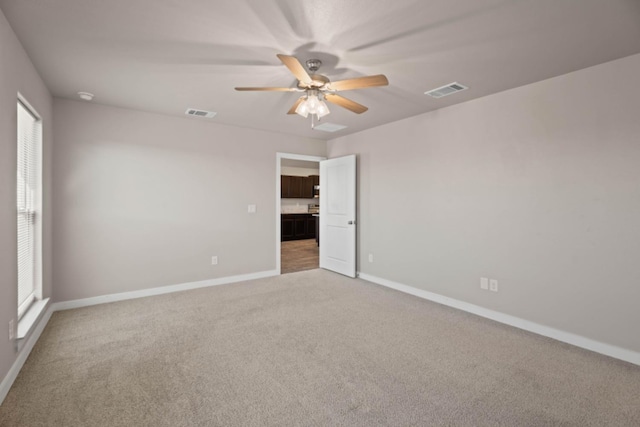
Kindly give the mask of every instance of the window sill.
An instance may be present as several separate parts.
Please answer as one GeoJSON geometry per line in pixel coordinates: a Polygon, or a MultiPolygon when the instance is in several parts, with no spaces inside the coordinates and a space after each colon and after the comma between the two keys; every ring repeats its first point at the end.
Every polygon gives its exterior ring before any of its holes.
{"type": "Polygon", "coordinates": [[[18,323],[17,339],[20,340],[25,338],[31,331],[35,326],[43,313],[49,302],[49,298],[41,300],[35,301],[28,310],[21,318],[18,323]]]}

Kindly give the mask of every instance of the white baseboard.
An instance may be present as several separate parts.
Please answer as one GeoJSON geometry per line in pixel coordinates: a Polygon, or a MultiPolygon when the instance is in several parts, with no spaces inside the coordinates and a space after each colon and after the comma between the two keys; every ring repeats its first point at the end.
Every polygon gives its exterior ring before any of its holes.
{"type": "Polygon", "coordinates": [[[106,303],[126,300],[207,287],[234,283],[279,275],[276,269],[261,272],[186,283],[141,290],[68,301],[59,302],[51,304],[25,343],[19,346],[20,350],[19,355],[7,374],[0,384],[0,405],[3,402],[35,344],[46,326],[53,312],[58,311],[89,306],[106,303]]]}
{"type": "MultiPolygon", "coordinates": [[[[364,280],[390,288],[425,299],[484,317],[502,323],[602,354],[638,365],[640,365],[640,353],[603,343],[570,333],[542,325],[509,315],[441,295],[363,273],[358,273],[358,277],[364,280]]],[[[18,357],[0,384],[0,404],[2,404],[12,385],[54,311],[83,307],[100,304],[188,290],[234,283],[279,275],[276,269],[267,271],[167,286],[62,302],[54,303],[49,307],[27,340],[22,346],[18,357]]]]}
{"type": "Polygon", "coordinates": [[[34,346],[48,322],[54,310],[52,306],[49,306],[40,320],[34,328],[30,335],[24,343],[25,344],[20,344],[20,351],[18,356],[5,377],[0,384],[0,403],[1,405],[23,366],[34,346]]]}
{"type": "Polygon", "coordinates": [[[165,286],[134,291],[120,293],[53,303],[54,311],[58,311],[120,301],[183,291],[227,284],[269,277],[278,275],[277,270],[270,270],[261,272],[205,280],[174,285],[165,286]]]}
{"type": "Polygon", "coordinates": [[[597,341],[578,335],[553,328],[513,316],[462,301],[381,278],[363,273],[358,273],[358,277],[364,280],[390,288],[428,300],[464,311],[521,329],[592,351],[634,364],[640,365],[640,353],[630,350],[597,341]]]}

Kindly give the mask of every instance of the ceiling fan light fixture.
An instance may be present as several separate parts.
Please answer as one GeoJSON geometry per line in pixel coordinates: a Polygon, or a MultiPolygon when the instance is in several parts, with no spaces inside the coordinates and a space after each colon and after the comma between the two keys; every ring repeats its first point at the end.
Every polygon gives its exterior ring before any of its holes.
{"type": "Polygon", "coordinates": [[[298,114],[306,119],[311,113],[311,127],[314,128],[314,118],[318,120],[331,113],[325,101],[339,106],[360,115],[369,109],[365,106],[337,94],[336,92],[350,90],[384,86],[389,84],[387,77],[381,74],[366,76],[331,82],[328,77],[316,73],[323,62],[317,59],[306,60],[307,69],[313,74],[309,74],[305,68],[296,57],[282,54],[276,55],[280,60],[298,80],[297,87],[235,87],[236,91],[270,91],[293,92],[305,92],[305,95],[301,97],[292,105],[287,114],[298,114]]]}
{"type": "Polygon", "coordinates": [[[316,114],[318,118],[319,119],[329,114],[330,114],[330,109],[329,111],[328,107],[324,101],[319,101],[319,104],[316,110],[316,114]]]}
{"type": "Polygon", "coordinates": [[[309,114],[314,115],[319,119],[329,114],[330,110],[324,101],[320,99],[317,91],[308,91],[308,93],[299,104],[294,112],[305,118],[309,117],[309,114]]]}
{"type": "Polygon", "coordinates": [[[317,95],[313,93],[312,93],[308,95],[305,103],[306,103],[308,109],[311,114],[316,114],[319,104],[319,100],[317,95]]]}
{"type": "Polygon", "coordinates": [[[303,98],[303,100],[298,106],[295,111],[295,113],[305,118],[307,118],[310,112],[307,104],[307,100],[303,98]]]}

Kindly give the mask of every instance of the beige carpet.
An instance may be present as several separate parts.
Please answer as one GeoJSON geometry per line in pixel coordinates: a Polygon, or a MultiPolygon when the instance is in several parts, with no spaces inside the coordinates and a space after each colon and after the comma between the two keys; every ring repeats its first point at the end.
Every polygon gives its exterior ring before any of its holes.
{"type": "Polygon", "coordinates": [[[640,367],[592,353],[359,280],[352,280],[319,269],[267,279],[109,304],[55,313],[0,409],[0,426],[319,426],[640,426],[640,367]]]}

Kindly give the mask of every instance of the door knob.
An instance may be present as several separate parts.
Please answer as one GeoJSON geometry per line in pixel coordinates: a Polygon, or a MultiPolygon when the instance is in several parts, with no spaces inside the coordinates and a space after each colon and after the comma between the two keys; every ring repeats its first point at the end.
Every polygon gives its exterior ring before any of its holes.
{"type": "Polygon", "coordinates": [[[351,220],[349,222],[348,220],[348,225],[352,225],[355,224],[355,221],[351,220]]]}

